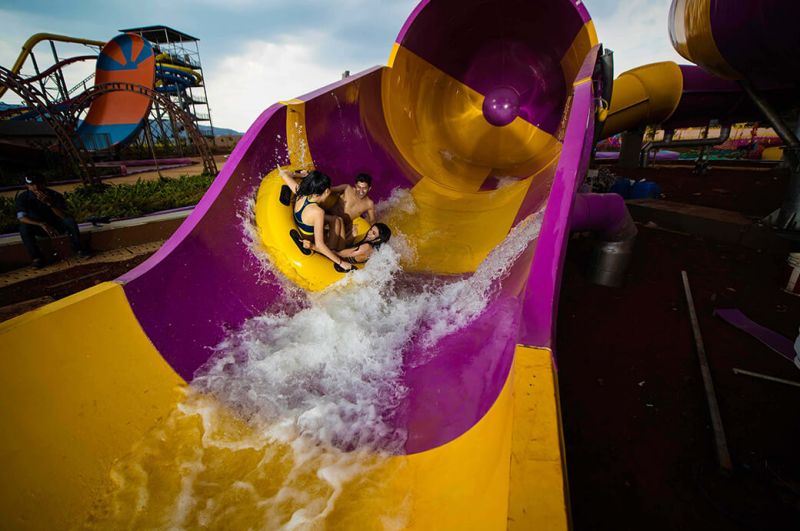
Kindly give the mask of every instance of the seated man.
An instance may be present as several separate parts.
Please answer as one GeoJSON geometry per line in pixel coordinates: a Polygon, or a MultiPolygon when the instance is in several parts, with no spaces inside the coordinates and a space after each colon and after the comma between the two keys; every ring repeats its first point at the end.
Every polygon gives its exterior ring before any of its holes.
{"type": "Polygon", "coordinates": [[[372,179],[370,175],[360,172],[355,179],[355,187],[348,184],[331,187],[332,192],[338,194],[339,198],[329,209],[330,214],[342,218],[344,225],[344,237],[347,244],[351,244],[356,236],[353,220],[366,214],[366,218],[370,225],[374,225],[376,220],[374,203],[368,196],[371,186],[372,179]]]}
{"type": "Polygon", "coordinates": [[[53,190],[46,188],[44,176],[37,174],[29,174],[25,179],[26,190],[18,194],[16,198],[16,207],[17,217],[20,222],[20,234],[26,249],[33,260],[32,265],[37,268],[44,266],[44,261],[36,241],[36,235],[52,237],[62,234],[68,234],[73,251],[82,257],[87,257],[91,254],[81,246],[79,230],[77,224],[67,211],[66,202],[63,195],[53,190]]]}

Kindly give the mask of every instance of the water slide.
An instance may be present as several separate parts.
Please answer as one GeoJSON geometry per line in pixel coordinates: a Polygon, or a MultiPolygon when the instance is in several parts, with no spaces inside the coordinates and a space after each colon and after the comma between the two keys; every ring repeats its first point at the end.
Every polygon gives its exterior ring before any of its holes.
{"type": "MultiPolygon", "coordinates": [[[[750,101],[737,82],[716,76],[695,65],[678,65],[670,60],[641,66],[622,73],[615,79],[608,117],[605,122],[602,136],[608,136],[617,132],[635,129],[647,124],[660,124],[662,129],[672,129],[707,126],[710,120],[716,120],[721,124],[730,125],[736,123],[763,120],[764,116],[750,101]]],[[[770,86],[767,92],[772,100],[784,103],[792,98],[791,89],[784,86],[770,86]]]]}
{"type": "Polygon", "coordinates": [[[203,80],[201,74],[196,70],[190,67],[166,53],[161,53],[156,56],[157,90],[164,92],[177,92],[182,91],[189,87],[201,85],[203,80]]]}
{"type": "MultiPolygon", "coordinates": [[[[149,112],[151,101],[147,96],[131,92],[119,91],[101,95],[93,101],[85,118],[78,128],[78,132],[89,147],[101,144],[94,139],[99,135],[108,135],[110,146],[122,145],[134,138],[139,132],[149,112]]],[[[122,33],[104,45],[97,60],[95,84],[119,82],[136,84],[152,89],[155,82],[155,57],[150,43],[138,35],[122,33]]]]}
{"type": "MultiPolygon", "coordinates": [[[[103,46],[104,42],[48,33],[33,34],[23,45],[20,54],[10,69],[12,73],[19,74],[26,61],[30,57],[35,46],[43,41],[81,44],[89,46],[103,46]]],[[[95,55],[84,55],[71,57],[58,61],[50,67],[36,75],[24,79],[29,83],[36,82],[73,63],[94,59],[95,55]]],[[[36,116],[35,111],[30,111],[28,107],[20,106],[7,109],[0,113],[0,119],[12,119],[23,120],[30,119],[36,116]]],[[[0,99],[8,91],[8,86],[0,85],[0,99]]]]}
{"type": "Polygon", "coordinates": [[[174,67],[159,65],[156,68],[157,80],[157,90],[161,92],[180,92],[191,86],[196,86],[197,82],[196,78],[190,74],[174,67]]]}
{"type": "MultiPolygon", "coordinates": [[[[582,2],[574,0],[506,1],[422,0],[403,25],[386,66],[376,67],[261,112],[193,213],[156,254],[126,275],[0,324],[2,437],[0,514],[12,527],[265,528],[567,529],[569,513],[554,361],[554,330],[561,270],[570,228],[599,229],[612,235],[620,231],[619,204],[576,195],[594,143],[599,47],[592,22],[582,2]],[[288,236],[290,209],[282,203],[276,167],[318,169],[343,182],[364,171],[375,178],[371,196],[396,235],[362,270],[344,276],[321,257],[303,255],[288,236]]],[[[140,56],[112,43],[117,65],[129,65],[140,56]]]]}
{"type": "MultiPolygon", "coordinates": [[[[169,57],[166,53],[154,58],[153,49],[149,42],[138,35],[128,34],[119,35],[107,43],[47,33],[41,33],[33,36],[26,41],[18,58],[12,68],[13,73],[19,72],[36,44],[45,41],[77,43],[102,47],[97,63],[95,83],[128,82],[165,92],[178,92],[202,83],[202,76],[194,70],[185,66],[168,63],[169,57]]],[[[111,146],[123,145],[133,139],[139,133],[150,108],[150,100],[144,96],[126,92],[113,92],[101,96],[93,102],[86,117],[77,130],[89,147],[99,144],[91,137],[108,134],[111,146]]],[[[80,56],[62,60],[37,76],[29,78],[30,82],[45,77],[57,69],[75,62],[94,58],[94,56],[80,56]]],[[[6,112],[10,115],[15,114],[14,119],[28,119],[32,116],[31,111],[21,115],[26,109],[6,112]]],[[[8,88],[1,86],[0,98],[8,88]]],[[[62,107],[70,103],[61,102],[62,107]]]]}
{"type": "Polygon", "coordinates": [[[725,3],[712,0],[673,0],[670,12],[669,31],[673,46],[680,55],[718,77],[729,80],[747,80],[762,89],[779,84],[800,84],[800,60],[797,55],[800,39],[795,22],[800,15],[800,4],[791,0],[764,0],[760,2],[741,2],[731,9],[725,3]]]}
{"type": "Polygon", "coordinates": [[[763,113],[755,106],[737,81],[746,80],[777,108],[783,111],[798,107],[797,86],[800,82],[800,60],[796,51],[800,46],[800,34],[794,28],[794,22],[800,15],[800,3],[789,0],[766,0],[762,2],[741,2],[733,6],[714,0],[673,0],[670,9],[669,32],[675,51],[696,65],[680,65],[670,62],[655,63],[636,68],[622,74],[615,80],[610,115],[605,124],[606,132],[634,129],[642,124],[662,124],[665,129],[707,125],[710,118],[725,124],[765,119],[763,113]]]}

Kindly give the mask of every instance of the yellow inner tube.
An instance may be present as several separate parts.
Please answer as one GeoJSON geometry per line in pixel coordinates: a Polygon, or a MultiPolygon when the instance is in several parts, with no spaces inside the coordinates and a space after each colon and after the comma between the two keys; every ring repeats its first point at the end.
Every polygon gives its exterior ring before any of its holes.
{"type": "MultiPolygon", "coordinates": [[[[293,216],[293,200],[288,206],[280,202],[281,189],[284,184],[276,169],[263,178],[258,191],[255,210],[255,218],[262,244],[276,268],[301,288],[312,291],[319,291],[343,278],[345,274],[335,271],[333,262],[323,255],[316,253],[309,255],[303,254],[289,235],[290,230],[297,229],[293,216]]],[[[369,228],[368,222],[362,218],[358,218],[353,221],[358,230],[357,242],[369,228]]]]}

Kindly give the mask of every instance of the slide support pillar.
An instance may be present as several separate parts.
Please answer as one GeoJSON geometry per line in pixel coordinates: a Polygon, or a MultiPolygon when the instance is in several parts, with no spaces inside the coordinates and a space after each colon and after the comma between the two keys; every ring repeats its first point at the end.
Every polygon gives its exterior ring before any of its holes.
{"type": "Polygon", "coordinates": [[[638,130],[626,131],[621,134],[621,143],[620,154],[617,166],[621,168],[635,168],[639,167],[644,135],[644,129],[636,129],[638,130]]]}
{"type": "Polygon", "coordinates": [[[610,287],[619,287],[623,285],[638,231],[622,197],[613,193],[603,194],[585,193],[576,195],[571,217],[570,226],[572,231],[591,231],[596,233],[597,239],[593,253],[590,275],[593,283],[610,287]]]}
{"type": "Polygon", "coordinates": [[[752,101],[766,117],[777,134],[785,144],[784,157],[790,168],[790,178],[788,188],[775,223],[776,227],[783,230],[800,231],[800,141],[795,133],[789,128],[776,111],[754,88],[748,81],[740,79],[739,83],[752,101]]]}

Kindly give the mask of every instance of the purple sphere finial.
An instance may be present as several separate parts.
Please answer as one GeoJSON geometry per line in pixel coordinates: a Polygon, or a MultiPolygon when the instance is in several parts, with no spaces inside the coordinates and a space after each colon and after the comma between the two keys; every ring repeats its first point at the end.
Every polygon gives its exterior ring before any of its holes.
{"type": "Polygon", "coordinates": [[[482,109],[484,116],[489,123],[496,126],[503,126],[512,122],[519,114],[519,95],[515,89],[506,86],[502,86],[491,90],[485,96],[482,109]]]}

